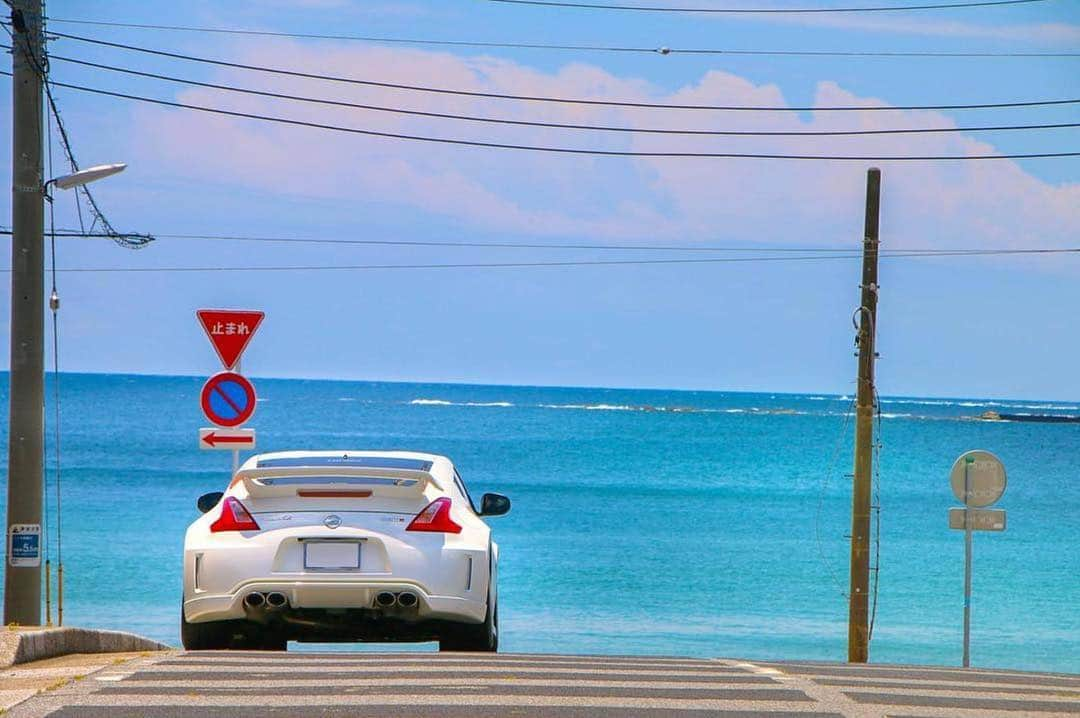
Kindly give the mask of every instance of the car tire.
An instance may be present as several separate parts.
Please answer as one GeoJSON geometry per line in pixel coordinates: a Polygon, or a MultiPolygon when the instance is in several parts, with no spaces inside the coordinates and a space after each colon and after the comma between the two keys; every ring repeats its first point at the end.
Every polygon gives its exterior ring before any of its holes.
{"type": "Polygon", "coordinates": [[[457,624],[451,627],[439,640],[439,652],[451,651],[460,652],[498,652],[498,605],[489,603],[488,610],[484,623],[480,624],[457,624]]]}
{"type": "Polygon", "coordinates": [[[223,650],[229,648],[233,633],[235,629],[235,622],[227,621],[196,623],[189,623],[186,619],[182,605],[181,610],[181,641],[185,650],[223,650]]]}

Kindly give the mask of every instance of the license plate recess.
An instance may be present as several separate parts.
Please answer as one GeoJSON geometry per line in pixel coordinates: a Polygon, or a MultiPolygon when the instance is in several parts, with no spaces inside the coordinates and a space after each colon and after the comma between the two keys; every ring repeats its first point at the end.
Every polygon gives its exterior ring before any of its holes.
{"type": "Polygon", "coordinates": [[[360,571],[362,543],[358,541],[342,541],[306,540],[303,543],[304,551],[304,570],[321,571],[360,571]]]}

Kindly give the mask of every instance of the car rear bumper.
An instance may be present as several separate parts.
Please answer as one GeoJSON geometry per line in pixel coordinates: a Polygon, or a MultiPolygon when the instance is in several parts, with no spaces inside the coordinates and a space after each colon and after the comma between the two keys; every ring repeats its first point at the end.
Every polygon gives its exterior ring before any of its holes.
{"type": "Polygon", "coordinates": [[[470,623],[483,623],[486,615],[486,600],[430,594],[417,583],[399,580],[313,580],[308,578],[288,580],[276,577],[246,581],[228,593],[185,596],[184,613],[187,621],[193,623],[260,618],[266,615],[266,611],[254,612],[244,604],[244,597],[253,592],[265,594],[278,592],[284,595],[288,602],[281,610],[329,609],[368,609],[382,611],[375,605],[375,596],[381,592],[401,593],[410,592],[419,598],[416,607],[409,610],[393,610],[386,612],[397,618],[407,621],[441,620],[470,623]]]}

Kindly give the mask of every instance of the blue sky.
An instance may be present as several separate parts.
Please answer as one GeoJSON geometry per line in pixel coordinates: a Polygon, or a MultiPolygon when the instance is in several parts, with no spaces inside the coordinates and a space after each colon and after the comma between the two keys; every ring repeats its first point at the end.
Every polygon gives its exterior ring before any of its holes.
{"type": "MultiPolygon", "coordinates": [[[[193,314],[198,307],[263,308],[268,318],[249,349],[245,367],[253,375],[463,382],[851,392],[855,368],[850,317],[858,301],[858,260],[817,262],[526,269],[62,275],[62,366],[71,371],[203,374],[218,368],[193,314]]],[[[727,160],[615,159],[549,156],[363,138],[148,106],[59,88],[56,95],[82,164],[127,161],[128,172],[93,186],[100,204],[118,229],[166,233],[453,241],[859,248],[866,164],[727,160]]],[[[105,28],[55,22],[53,30],[210,57],[331,74],[487,91],[669,102],[787,105],[854,104],[899,105],[1054,99],[1080,96],[1080,59],[811,58],[464,49],[105,28]]],[[[473,0],[411,1],[115,2],[94,4],[52,1],[51,17],[318,33],[644,47],[835,50],[1074,52],[1080,45],[1080,2],[1069,0],[947,11],[734,18],[521,7],[473,0]]],[[[1057,255],[1045,258],[893,259],[882,263],[879,382],[882,393],[1080,399],[1077,371],[1080,257],[1057,255]]],[[[884,163],[882,247],[1068,247],[1080,240],[1080,158],[955,164],[884,163]]],[[[53,79],[162,98],[327,123],[461,138],[618,149],[908,154],[1020,153],[1080,150],[1077,129],[926,136],[786,139],[627,137],[531,128],[496,128],[246,97],[82,68],[56,59],[53,79]]],[[[277,77],[162,59],[59,39],[51,53],[244,87],[412,108],[553,121],[712,129],[838,129],[1079,121],[1080,105],[1000,111],[764,114],[633,111],[459,99],[277,77]]],[[[144,250],[130,251],[99,240],[62,240],[60,267],[344,265],[622,258],[638,253],[278,245],[164,238],[144,250]]],[[[57,200],[57,225],[77,224],[70,195],[57,200]]],[[[10,148],[1,144],[0,165],[9,174],[10,148]]],[[[10,111],[0,121],[10,133],[10,111]]]]}

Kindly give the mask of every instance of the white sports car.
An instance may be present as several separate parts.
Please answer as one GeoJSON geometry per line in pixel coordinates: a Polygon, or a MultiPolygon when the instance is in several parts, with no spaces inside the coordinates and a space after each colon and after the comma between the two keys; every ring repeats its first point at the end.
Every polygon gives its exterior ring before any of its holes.
{"type": "Polygon", "coordinates": [[[482,517],[508,513],[511,501],[500,494],[485,494],[476,509],[452,461],[440,455],[408,452],[281,452],[253,456],[239,468],[226,491],[207,494],[197,500],[203,515],[189,527],[185,536],[181,622],[182,643],[188,649],[252,648],[283,651],[288,640],[322,642],[439,640],[440,650],[496,652],[498,644],[497,575],[498,549],[482,517]]]}

